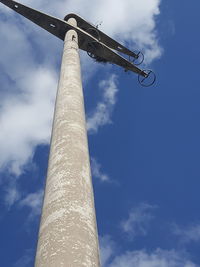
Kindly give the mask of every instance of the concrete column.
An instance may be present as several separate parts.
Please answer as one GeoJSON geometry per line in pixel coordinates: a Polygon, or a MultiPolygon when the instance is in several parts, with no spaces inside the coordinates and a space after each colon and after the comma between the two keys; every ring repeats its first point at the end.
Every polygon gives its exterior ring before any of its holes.
{"type": "MultiPolygon", "coordinates": [[[[52,136],[49,162],[42,216],[39,233],[39,237],[35,263],[35,267],[100,267],[99,258],[98,243],[94,202],[89,159],[83,95],[80,68],[80,63],[77,34],[73,29],[67,32],[64,43],[64,48],[59,85],[55,110],[52,136]]],[[[69,23],[76,25],[75,19],[70,19],[69,23]]]]}

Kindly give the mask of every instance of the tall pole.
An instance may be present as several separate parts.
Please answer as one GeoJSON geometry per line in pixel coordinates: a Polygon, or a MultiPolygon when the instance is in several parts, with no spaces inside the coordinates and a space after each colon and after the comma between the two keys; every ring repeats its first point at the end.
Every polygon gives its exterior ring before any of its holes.
{"type": "MultiPolygon", "coordinates": [[[[94,204],[93,190],[91,178],[85,117],[81,77],[78,38],[76,31],[70,29],[65,36],[63,56],[54,117],[46,187],[39,233],[39,237],[35,262],[35,267],[99,267],[100,265],[95,211],[94,204]]],[[[70,18],[68,22],[72,25],[76,26],[76,19],[70,18]]]]}

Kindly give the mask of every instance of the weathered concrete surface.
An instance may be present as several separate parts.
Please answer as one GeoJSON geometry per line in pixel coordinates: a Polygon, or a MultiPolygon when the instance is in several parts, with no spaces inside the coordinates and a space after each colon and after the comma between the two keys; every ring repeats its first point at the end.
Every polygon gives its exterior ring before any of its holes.
{"type": "MultiPolygon", "coordinates": [[[[73,30],[69,30],[65,37],[64,50],[58,91],[55,112],[48,171],[44,201],[39,236],[35,265],[35,267],[100,267],[95,213],[89,159],[84,107],[80,69],[80,63],[78,47],[78,40],[77,33],[73,30]]],[[[76,24],[75,19],[69,19],[70,23],[76,24]]]]}

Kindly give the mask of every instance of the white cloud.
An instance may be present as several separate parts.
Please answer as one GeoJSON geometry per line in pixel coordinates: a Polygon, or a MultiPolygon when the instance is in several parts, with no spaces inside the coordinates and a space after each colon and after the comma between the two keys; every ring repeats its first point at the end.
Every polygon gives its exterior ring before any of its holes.
{"type": "Polygon", "coordinates": [[[192,262],[185,257],[182,253],[179,253],[173,250],[167,250],[157,249],[151,253],[147,253],[144,249],[144,251],[139,251],[127,252],[119,256],[115,257],[115,258],[110,265],[109,263],[106,267],[122,267],[126,266],[127,267],[197,267],[197,265],[192,262]]]}
{"type": "Polygon", "coordinates": [[[159,248],[154,250],[151,252],[147,252],[145,249],[141,250],[130,251],[126,251],[122,253],[116,253],[116,243],[109,236],[105,236],[100,238],[100,245],[101,259],[102,267],[199,267],[189,259],[188,260],[188,255],[178,251],[174,250],[164,250],[159,248]]]}
{"type": "Polygon", "coordinates": [[[4,201],[6,206],[9,210],[11,206],[20,199],[21,196],[19,191],[16,186],[16,184],[13,184],[12,182],[12,184],[6,187],[5,192],[6,193],[4,201]]]}
{"type": "Polygon", "coordinates": [[[193,242],[200,242],[200,224],[193,224],[186,227],[181,227],[176,224],[174,224],[173,227],[173,233],[178,237],[179,237],[181,243],[186,244],[193,242]]]}
{"type": "Polygon", "coordinates": [[[35,216],[37,216],[41,214],[41,210],[43,198],[43,192],[42,190],[36,191],[38,192],[28,194],[24,199],[20,200],[19,205],[19,207],[27,207],[31,209],[30,215],[29,218],[31,218],[35,216]]]}
{"type": "Polygon", "coordinates": [[[117,78],[115,74],[111,75],[110,79],[106,81],[106,80],[101,81],[99,85],[100,89],[103,91],[103,95],[102,100],[98,103],[96,108],[87,118],[87,128],[89,133],[96,133],[100,127],[105,125],[111,123],[111,117],[115,103],[116,103],[116,95],[118,91],[117,84],[116,86],[117,81],[117,78]]]}
{"type": "Polygon", "coordinates": [[[145,203],[143,203],[131,210],[127,219],[121,222],[121,227],[124,232],[128,234],[130,238],[135,238],[133,237],[138,236],[142,235],[145,236],[147,233],[149,225],[151,221],[154,217],[153,213],[156,207],[145,203]]]}
{"type": "Polygon", "coordinates": [[[108,236],[99,237],[100,250],[100,254],[101,262],[102,267],[107,266],[115,252],[115,244],[111,238],[111,237],[107,235],[108,236]]]}
{"type": "Polygon", "coordinates": [[[92,156],[91,161],[91,167],[92,175],[98,179],[103,182],[107,182],[111,180],[110,179],[109,176],[101,171],[101,166],[99,162],[94,158],[92,156]]]}
{"type": "Polygon", "coordinates": [[[18,85],[23,93],[17,95],[15,94],[7,96],[1,105],[0,126],[1,124],[0,139],[0,148],[1,152],[0,157],[0,166],[9,169],[13,174],[20,175],[22,171],[22,167],[26,164],[28,160],[31,160],[34,152],[34,148],[39,144],[48,144],[50,136],[51,123],[53,114],[53,107],[56,84],[55,80],[54,73],[46,69],[39,68],[27,74],[26,79],[18,80],[18,85]]]}
{"type": "Polygon", "coordinates": [[[34,262],[33,264],[34,258],[34,251],[31,249],[27,249],[22,257],[18,259],[16,263],[12,266],[15,267],[28,267],[33,266],[34,262]]]}

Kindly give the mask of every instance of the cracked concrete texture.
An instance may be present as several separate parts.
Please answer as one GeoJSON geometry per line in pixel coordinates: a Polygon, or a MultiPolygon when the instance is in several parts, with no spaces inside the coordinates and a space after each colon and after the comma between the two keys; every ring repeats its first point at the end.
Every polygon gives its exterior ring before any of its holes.
{"type": "MultiPolygon", "coordinates": [[[[95,210],[89,158],[85,116],[81,77],[78,43],[78,38],[77,34],[74,30],[70,30],[66,35],[65,39],[59,86],[57,95],[50,152],[48,171],[46,185],[37,251],[35,263],[35,267],[100,267],[95,210]]],[[[69,23],[76,25],[75,19],[70,19],[69,23]]]]}

